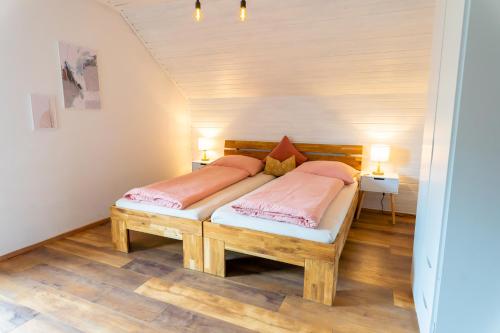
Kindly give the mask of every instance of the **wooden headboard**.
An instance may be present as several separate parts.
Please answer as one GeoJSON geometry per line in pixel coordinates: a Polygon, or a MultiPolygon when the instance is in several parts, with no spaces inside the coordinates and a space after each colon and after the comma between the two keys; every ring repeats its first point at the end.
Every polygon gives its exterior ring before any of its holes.
{"type": "MultiPolygon", "coordinates": [[[[362,164],[363,145],[340,145],[320,144],[298,143],[294,143],[295,147],[302,153],[308,157],[308,160],[320,160],[339,161],[347,164],[358,170],[361,170],[362,164]]],[[[278,142],[248,141],[226,140],[225,145],[224,155],[244,155],[261,159],[264,159],[273,148],[277,146],[278,142]]]]}

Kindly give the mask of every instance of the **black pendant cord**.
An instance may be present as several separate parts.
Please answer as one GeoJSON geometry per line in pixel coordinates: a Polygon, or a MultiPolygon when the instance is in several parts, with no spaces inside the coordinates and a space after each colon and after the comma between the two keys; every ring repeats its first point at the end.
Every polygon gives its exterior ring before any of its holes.
{"type": "Polygon", "coordinates": [[[385,193],[382,193],[382,197],[380,202],[381,206],[381,211],[383,214],[384,210],[384,205],[385,193]]]}

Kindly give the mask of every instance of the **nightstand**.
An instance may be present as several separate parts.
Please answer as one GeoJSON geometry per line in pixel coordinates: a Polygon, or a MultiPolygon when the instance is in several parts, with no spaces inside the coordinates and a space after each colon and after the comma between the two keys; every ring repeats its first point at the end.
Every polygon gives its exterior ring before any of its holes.
{"type": "Polygon", "coordinates": [[[358,209],[356,216],[356,219],[359,219],[359,217],[364,198],[366,192],[372,192],[389,194],[391,201],[392,221],[394,225],[396,223],[395,208],[394,195],[398,194],[399,184],[399,178],[398,174],[394,173],[386,173],[383,175],[374,175],[371,173],[362,173],[360,183],[360,197],[358,209]]]}
{"type": "Polygon", "coordinates": [[[192,171],[194,171],[202,168],[210,163],[210,161],[203,161],[197,160],[199,161],[192,161],[192,171]]]}

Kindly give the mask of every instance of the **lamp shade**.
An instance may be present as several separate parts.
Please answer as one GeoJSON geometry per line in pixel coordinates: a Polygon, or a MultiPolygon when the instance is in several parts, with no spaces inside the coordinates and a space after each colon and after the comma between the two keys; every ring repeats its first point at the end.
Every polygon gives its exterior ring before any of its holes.
{"type": "Polygon", "coordinates": [[[211,139],[202,137],[198,139],[198,148],[200,151],[204,151],[209,150],[213,148],[213,142],[211,139]]]}
{"type": "Polygon", "coordinates": [[[371,160],[375,162],[385,162],[389,160],[390,152],[390,147],[389,145],[381,144],[375,144],[371,146],[371,160]]]}

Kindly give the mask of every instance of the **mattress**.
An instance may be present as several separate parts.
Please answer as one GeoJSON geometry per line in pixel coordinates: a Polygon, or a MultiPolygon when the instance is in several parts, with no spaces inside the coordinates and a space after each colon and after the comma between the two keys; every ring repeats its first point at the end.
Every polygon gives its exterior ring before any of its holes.
{"type": "Polygon", "coordinates": [[[238,214],[231,208],[232,202],[225,205],[214,211],[211,218],[212,223],[244,228],[275,234],[292,237],[324,243],[333,243],[338,233],[347,214],[359,184],[356,182],[344,187],[330,204],[324,214],[317,229],[307,228],[295,225],[277,221],[238,214]]]}
{"type": "Polygon", "coordinates": [[[182,210],[175,209],[141,203],[121,198],[115,204],[117,207],[126,209],[135,210],[156,214],[184,218],[194,220],[203,221],[209,218],[212,213],[218,208],[254,190],[275,178],[276,177],[260,173],[252,177],[249,177],[222,190],[182,210]]]}

